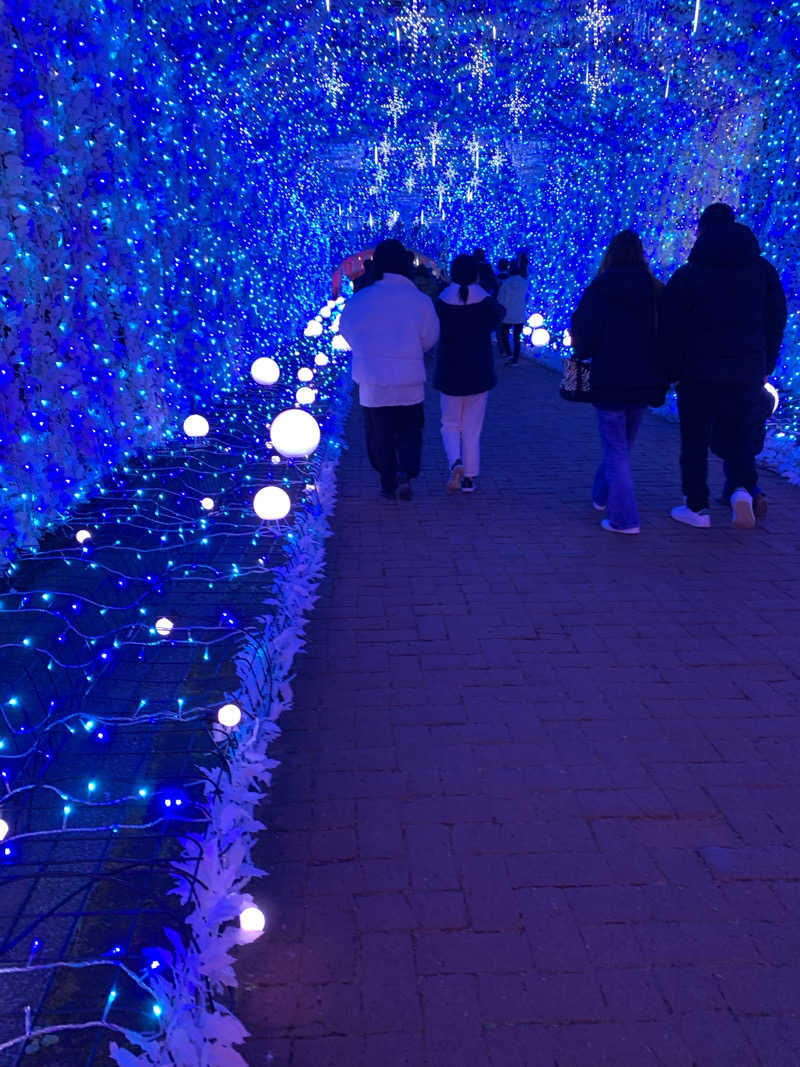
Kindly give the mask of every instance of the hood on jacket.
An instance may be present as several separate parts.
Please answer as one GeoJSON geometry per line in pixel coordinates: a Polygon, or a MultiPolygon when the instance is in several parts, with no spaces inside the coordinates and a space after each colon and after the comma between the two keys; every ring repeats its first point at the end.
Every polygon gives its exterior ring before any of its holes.
{"type": "Polygon", "coordinates": [[[689,255],[689,260],[692,264],[728,268],[740,267],[748,264],[760,256],[760,247],[754,234],[747,226],[738,223],[705,226],[697,239],[689,255]]]}
{"type": "Polygon", "coordinates": [[[469,286],[466,304],[462,304],[459,293],[460,286],[455,283],[451,283],[442,292],[438,298],[444,303],[452,305],[461,306],[478,303],[489,296],[486,290],[476,283],[474,283],[469,286]]]}
{"type": "Polygon", "coordinates": [[[610,303],[628,310],[634,310],[649,305],[653,297],[655,282],[651,274],[645,268],[638,266],[614,266],[603,272],[593,281],[592,286],[610,303]]]}

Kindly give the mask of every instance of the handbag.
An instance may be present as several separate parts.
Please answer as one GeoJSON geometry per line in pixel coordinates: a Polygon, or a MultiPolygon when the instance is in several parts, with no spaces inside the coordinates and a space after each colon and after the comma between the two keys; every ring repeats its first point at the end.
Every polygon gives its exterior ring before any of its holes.
{"type": "Polygon", "coordinates": [[[574,357],[562,357],[562,376],[560,388],[560,396],[567,401],[591,403],[591,361],[582,360],[574,357]]]}

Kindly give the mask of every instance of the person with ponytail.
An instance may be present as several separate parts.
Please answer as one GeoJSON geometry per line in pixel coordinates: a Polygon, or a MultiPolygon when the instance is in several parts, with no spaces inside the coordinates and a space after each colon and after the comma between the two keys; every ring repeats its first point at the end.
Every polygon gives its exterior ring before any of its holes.
{"type": "Polygon", "coordinates": [[[504,308],[478,283],[479,265],[474,256],[457,255],[451,264],[451,284],[443,290],[436,302],[436,309],[440,324],[440,337],[433,383],[441,393],[442,437],[449,466],[448,491],[474,492],[480,464],[480,438],[489,391],[496,383],[490,334],[502,323],[504,308]]]}

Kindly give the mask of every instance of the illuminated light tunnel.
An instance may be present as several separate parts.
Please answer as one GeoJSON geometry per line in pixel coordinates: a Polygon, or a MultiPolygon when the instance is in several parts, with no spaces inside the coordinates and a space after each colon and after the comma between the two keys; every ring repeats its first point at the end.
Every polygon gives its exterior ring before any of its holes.
{"type": "MultiPolygon", "coordinates": [[[[26,659],[30,643],[13,651],[21,691],[3,689],[4,773],[11,783],[22,760],[59,759],[53,731],[58,723],[96,748],[124,729],[85,713],[75,674],[93,678],[122,645],[155,657],[175,635],[207,649],[222,639],[234,618],[135,617],[146,590],[208,566],[159,555],[163,545],[204,545],[229,482],[235,486],[237,515],[251,510],[247,469],[265,448],[264,431],[284,409],[296,410],[301,368],[314,368],[314,387],[303,394],[333,452],[346,361],[334,335],[339,309],[331,279],[348,259],[392,235],[440,265],[458,251],[482,245],[492,257],[528,249],[532,298],[553,340],[537,356],[556,362],[569,315],[612,232],[631,225],[640,232],[656,273],[665,278],[687,257],[702,206],[723,199],[752,227],[789,296],[790,321],[775,379],[783,399],[767,444],[772,462],[797,479],[799,188],[798,64],[800,60],[800,3],[710,0],[512,0],[471,5],[430,0],[301,2],[110,0],[5,0],[0,28],[0,287],[4,331],[0,376],[0,543],[13,576],[3,606],[20,615],[63,595],[60,565],[101,567],[93,595],[47,609],[52,643],[37,667],[62,679],[49,690],[26,659]],[[101,526],[132,524],[125,494],[142,495],[141,528],[151,555],[119,570],[98,556],[101,526]],[[189,417],[208,418],[212,440],[233,459],[217,465],[199,431],[188,448],[183,429],[189,417]],[[12,584],[34,561],[53,585],[12,584]],[[259,380],[253,361],[274,358],[281,378],[259,380]],[[73,517],[93,501],[98,525],[86,531],[73,517]],[[123,609],[107,592],[113,583],[132,589],[123,609]],[[108,626],[107,611],[120,611],[119,625],[108,626]],[[25,733],[41,739],[26,749],[25,733]]],[[[312,524],[319,504],[304,442],[269,445],[276,481],[264,520],[279,523],[291,505],[312,524]]],[[[138,786],[115,798],[157,821],[191,799],[163,778],[156,800],[138,786]]],[[[94,788],[82,781],[50,786],[63,829],[94,788]]],[[[158,997],[179,995],[132,973],[126,995],[144,997],[151,1020],[161,1015],[158,997]]],[[[9,865],[26,843],[14,840],[13,798],[5,800],[0,828],[9,865]]],[[[285,562],[291,539],[312,534],[276,526],[285,562]]],[[[222,565],[203,572],[204,582],[223,581],[222,565]]],[[[268,572],[272,555],[241,569],[268,572]]],[[[27,939],[28,969],[40,949],[27,939]]],[[[101,1017],[113,1017],[114,987],[101,1017]]],[[[248,913],[249,933],[262,921],[248,913]]]]}

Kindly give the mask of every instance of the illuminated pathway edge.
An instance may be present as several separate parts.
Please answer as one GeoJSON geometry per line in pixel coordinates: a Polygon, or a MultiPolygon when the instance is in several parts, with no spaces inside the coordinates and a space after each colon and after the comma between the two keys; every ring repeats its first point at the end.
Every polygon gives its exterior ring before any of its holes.
{"type": "MultiPolygon", "coordinates": [[[[480,490],[470,498],[447,496],[434,406],[428,406],[423,475],[411,504],[380,502],[364,455],[360,412],[353,412],[324,580],[297,670],[294,708],[283,716],[272,789],[254,858],[271,875],[250,889],[270,918],[267,934],[240,953],[237,1014],[254,1035],[244,1053],[252,1067],[530,1067],[795,1065],[800,1057],[800,1020],[797,1015],[800,876],[797,805],[800,746],[800,570],[796,549],[800,491],[774,475],[762,474],[771,515],[756,532],[731,530],[727,510],[714,505],[710,532],[683,528],[668,517],[679,497],[677,426],[647,417],[633,460],[643,524],[640,538],[617,538],[601,531],[588,497],[598,447],[592,412],[560,403],[554,374],[531,364],[505,371],[489,402],[480,490]]],[[[722,483],[714,465],[713,496],[722,483]]]]}

